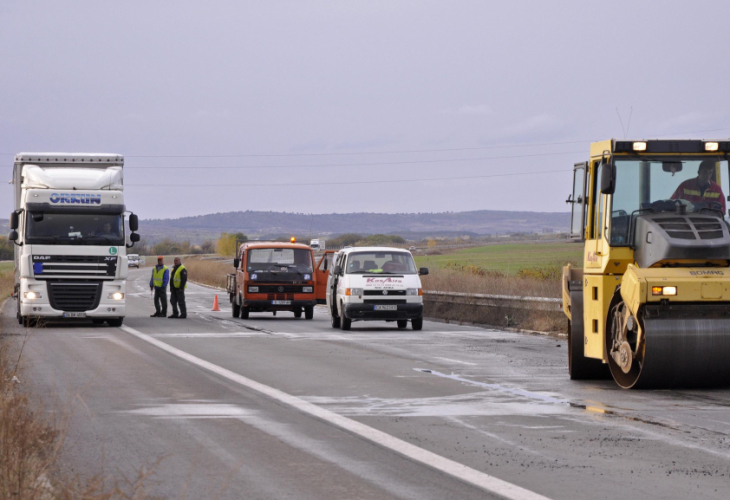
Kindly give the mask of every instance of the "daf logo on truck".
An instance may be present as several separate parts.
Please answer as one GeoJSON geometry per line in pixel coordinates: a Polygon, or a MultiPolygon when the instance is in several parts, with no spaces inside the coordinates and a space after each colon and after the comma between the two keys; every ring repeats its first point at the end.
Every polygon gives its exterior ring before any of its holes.
{"type": "Polygon", "coordinates": [[[64,204],[94,204],[101,205],[101,195],[88,194],[52,193],[50,197],[50,201],[55,204],[59,203],[64,204]]]}

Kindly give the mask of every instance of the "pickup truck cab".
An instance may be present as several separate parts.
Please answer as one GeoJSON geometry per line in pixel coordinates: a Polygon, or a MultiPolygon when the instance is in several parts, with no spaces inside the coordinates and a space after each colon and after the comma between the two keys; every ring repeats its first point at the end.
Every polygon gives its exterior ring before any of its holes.
{"type": "Polygon", "coordinates": [[[227,288],[232,306],[232,316],[247,319],[251,312],[271,312],[275,315],[279,311],[291,312],[299,319],[304,312],[305,319],[313,319],[314,305],[325,302],[325,286],[328,274],[326,255],[322,257],[315,269],[314,252],[309,246],[295,243],[263,242],[242,243],[234,260],[235,273],[227,275],[227,288]]]}
{"type": "Polygon", "coordinates": [[[406,328],[410,319],[413,330],[421,330],[423,323],[423,291],[419,275],[428,275],[428,268],[417,269],[411,253],[404,249],[385,247],[344,248],[333,256],[332,271],[328,278],[326,294],[326,303],[331,316],[332,328],[350,329],[352,321],[396,321],[399,328],[406,328]]]}

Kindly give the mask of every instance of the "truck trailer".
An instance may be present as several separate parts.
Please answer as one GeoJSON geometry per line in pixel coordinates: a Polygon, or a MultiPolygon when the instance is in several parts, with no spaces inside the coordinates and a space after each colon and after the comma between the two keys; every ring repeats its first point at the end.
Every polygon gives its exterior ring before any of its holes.
{"type": "Polygon", "coordinates": [[[123,156],[115,154],[45,153],[20,153],[15,156],[12,183],[14,187],[14,209],[10,216],[10,240],[14,242],[16,316],[19,323],[30,327],[39,320],[59,320],[65,318],[89,318],[96,324],[106,322],[111,326],[121,326],[125,313],[127,266],[126,250],[139,240],[137,215],[130,213],[128,219],[130,232],[127,243],[123,186],[123,156]]]}

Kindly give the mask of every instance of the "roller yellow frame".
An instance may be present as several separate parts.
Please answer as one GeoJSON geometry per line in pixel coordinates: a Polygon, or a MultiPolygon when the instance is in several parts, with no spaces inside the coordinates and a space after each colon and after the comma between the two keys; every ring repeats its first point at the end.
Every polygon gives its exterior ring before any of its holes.
{"type": "Polygon", "coordinates": [[[730,383],[730,230],[725,218],[730,141],[670,140],[608,140],[591,144],[589,161],[574,165],[574,190],[567,200],[572,206],[571,238],[584,244],[583,270],[565,266],[563,273],[563,306],[569,321],[569,371],[572,379],[613,377],[622,388],[726,385],[730,383]]]}

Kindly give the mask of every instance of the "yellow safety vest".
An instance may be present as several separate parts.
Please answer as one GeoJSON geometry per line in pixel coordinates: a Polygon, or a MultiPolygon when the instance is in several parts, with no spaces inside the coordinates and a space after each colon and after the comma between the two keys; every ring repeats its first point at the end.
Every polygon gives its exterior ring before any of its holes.
{"type": "MultiPolygon", "coordinates": [[[[178,268],[174,274],[173,279],[173,284],[174,288],[180,288],[181,278],[180,274],[183,269],[186,269],[184,265],[181,264],[178,268]]],[[[184,288],[187,288],[187,281],[186,283],[184,288]]]]}
{"type": "Polygon", "coordinates": [[[163,266],[158,270],[156,266],[153,269],[153,286],[159,288],[163,286],[164,279],[164,275],[168,268],[167,266],[163,266]]]}

